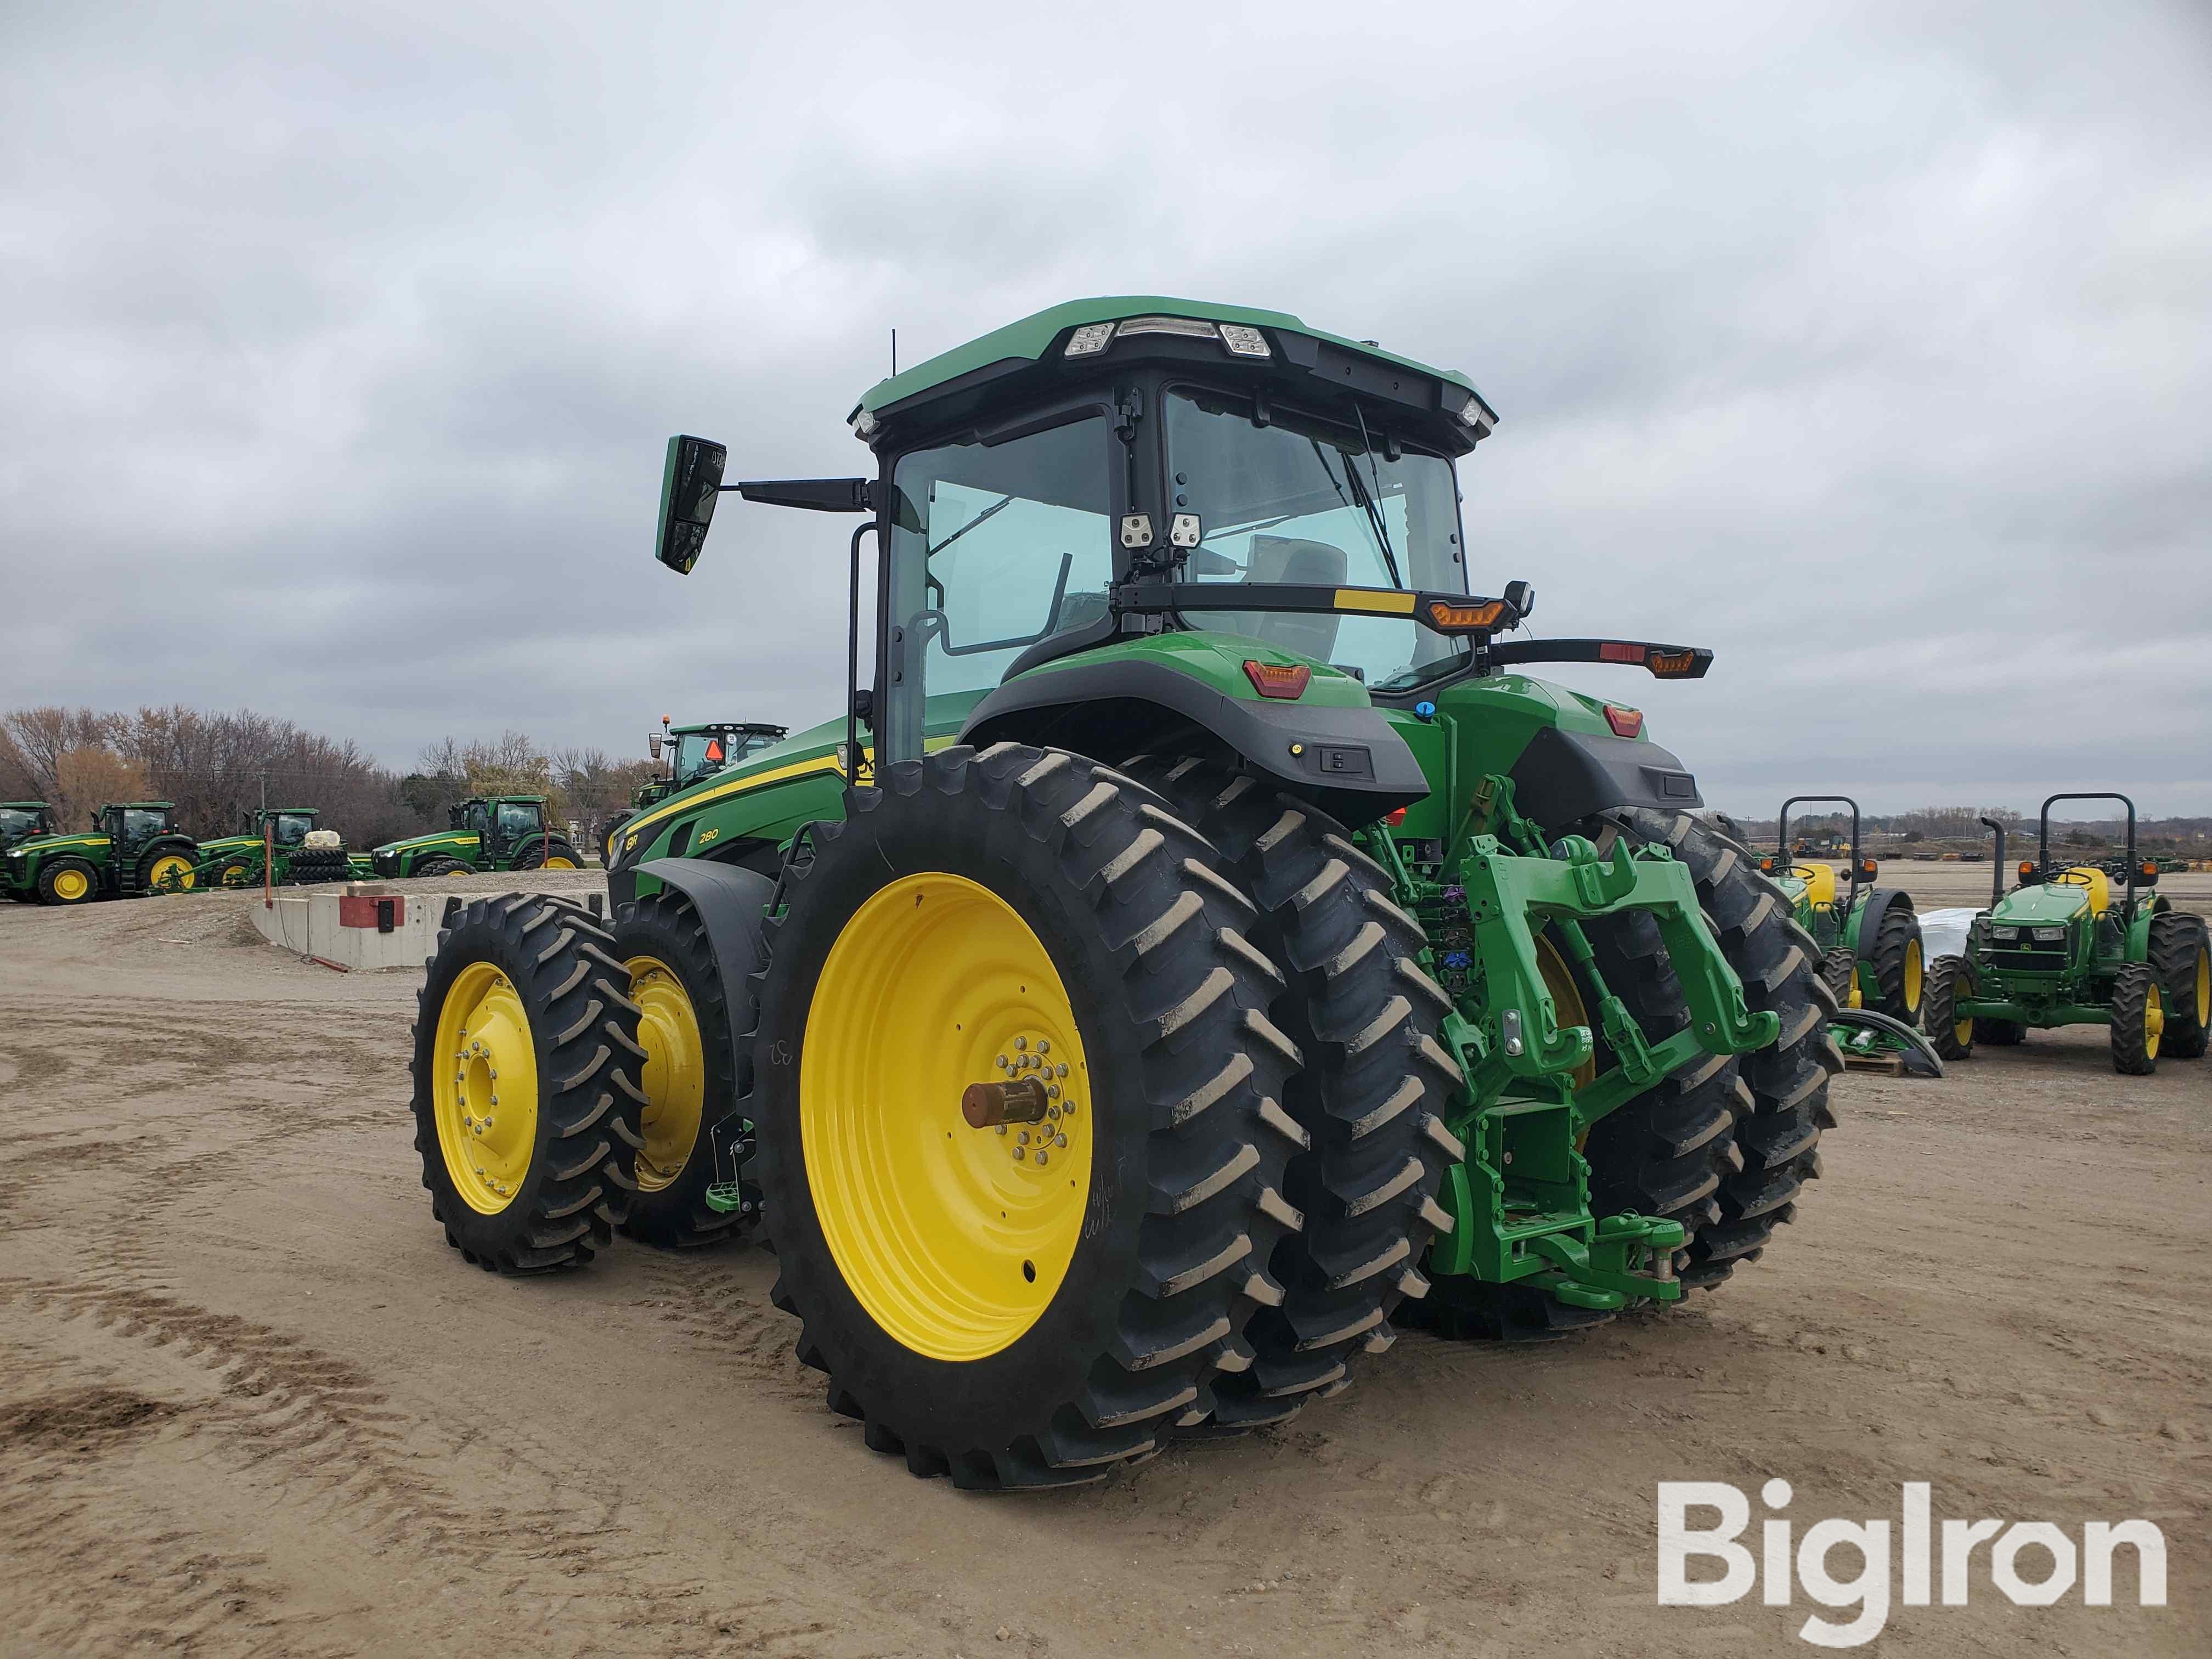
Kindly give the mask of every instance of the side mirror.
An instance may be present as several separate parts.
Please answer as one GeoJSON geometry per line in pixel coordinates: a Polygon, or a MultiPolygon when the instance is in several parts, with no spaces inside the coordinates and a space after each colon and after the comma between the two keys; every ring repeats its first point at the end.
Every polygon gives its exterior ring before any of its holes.
{"type": "Polygon", "coordinates": [[[1533,611],[1535,597],[1533,586],[1526,580],[1517,579],[1506,583],[1502,596],[1508,605],[1524,621],[1533,611]]]}
{"type": "Polygon", "coordinates": [[[656,732],[648,733],[648,744],[649,757],[657,763],[661,758],[663,745],[663,735],[656,732]]]}
{"type": "Polygon", "coordinates": [[[679,574],[688,574],[699,558],[714,514],[726,461],[726,447],[696,437],[679,435],[670,438],[665,463],[656,551],[657,560],[679,574]]]}

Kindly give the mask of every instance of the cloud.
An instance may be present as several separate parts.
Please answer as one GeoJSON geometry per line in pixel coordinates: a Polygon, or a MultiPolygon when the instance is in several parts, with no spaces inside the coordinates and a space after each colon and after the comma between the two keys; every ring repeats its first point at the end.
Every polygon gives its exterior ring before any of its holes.
{"type": "Polygon", "coordinates": [[[1714,676],[1692,687],[1562,676],[1641,703],[1721,803],[1753,811],[1794,788],[1848,788],[1876,807],[1955,798],[2025,805],[2061,786],[2127,787],[2152,811],[2212,811],[2212,468],[2201,427],[2212,390],[2212,33],[2194,7],[1497,9],[1133,8],[1108,17],[1017,9],[478,8],[455,4],[334,12],[240,6],[211,15],[15,13],[0,27],[0,561],[20,601],[0,617],[0,701],[263,708],[404,762],[427,740],[506,728],[629,751],[659,713],[810,720],[835,709],[843,665],[844,531],[832,521],[733,506],[689,582],[653,566],[647,545],[665,434],[712,431],[756,477],[859,471],[843,414],[885,367],[891,327],[908,362],[1074,294],[1164,291],[1268,304],[1471,373],[1506,419],[1461,475],[1479,574],[1537,580],[1547,632],[1638,632],[1715,646],[1714,676]]]}

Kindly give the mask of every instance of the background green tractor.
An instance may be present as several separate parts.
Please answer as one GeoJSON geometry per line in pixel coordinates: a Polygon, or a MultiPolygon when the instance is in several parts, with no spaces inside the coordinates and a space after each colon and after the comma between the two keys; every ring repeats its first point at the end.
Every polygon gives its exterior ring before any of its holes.
{"type": "Polygon", "coordinates": [[[1861,809],[1849,796],[1800,796],[1784,800],[1778,814],[1777,852],[1760,862],[1792,905],[1796,921],[1811,935],[1820,952],[1820,975],[1839,1005],[1831,1030],[1846,1062],[1883,1070],[1941,1075],[1941,1060],[1918,1030],[1925,977],[1924,946],[1913,901],[1903,889],[1877,885],[1878,864],[1863,852],[1861,809]],[[1850,809],[1849,842],[1825,830],[1794,847],[1790,834],[1790,810],[1806,804],[1840,805],[1850,809]],[[1808,846],[1826,844],[1847,854],[1844,869],[1799,857],[1808,846]]]}
{"type": "Polygon", "coordinates": [[[15,902],[36,902],[35,888],[27,885],[20,888],[7,879],[4,858],[8,850],[21,842],[51,836],[56,831],[52,816],[46,802],[37,800],[0,802],[0,892],[15,902]]]}
{"type": "Polygon", "coordinates": [[[318,808],[259,808],[243,816],[240,834],[200,843],[202,862],[192,873],[197,886],[240,888],[264,886],[265,862],[273,862],[274,884],[307,884],[346,881],[356,874],[354,863],[336,833],[317,829],[318,808]]]}
{"type": "Polygon", "coordinates": [[[2020,866],[2020,885],[2005,892],[2005,830],[1992,820],[1994,872],[1991,908],[1972,924],[1965,957],[1939,957],[1930,967],[1924,1021],[1935,1046],[1946,1059],[1969,1059],[1978,1043],[2008,1047],[2023,1042],[2027,1030],[2087,1024],[2108,1026],[2112,1066],[2122,1074],[2149,1075],[2160,1058],[2193,1059],[2203,1056],[2212,1018],[2212,960],[2204,919],[2173,909],[2169,901],[2150,890],[2157,873],[2136,857],[2136,811],[2128,796],[2061,793],[2045,799],[2039,816],[2038,859],[2020,866]],[[2112,878],[2095,863],[2063,866],[2051,857],[2050,811],[2056,802],[2116,800],[2126,808],[2125,878],[2116,897],[2112,878]]]}
{"type": "Polygon", "coordinates": [[[666,715],[662,716],[662,732],[648,733],[649,757],[667,763],[667,774],[640,786],[633,793],[630,811],[614,815],[600,830],[604,861],[612,864],[623,826],[644,810],[704,779],[781,743],[787,733],[784,726],[763,723],[722,721],[672,727],[666,715]]]}
{"type": "Polygon", "coordinates": [[[374,876],[382,879],[441,876],[472,872],[580,869],[580,857],[565,837],[546,827],[544,794],[474,797],[449,809],[449,830],[378,846],[368,858],[374,876]]]}
{"type": "Polygon", "coordinates": [[[166,801],[105,804],[93,817],[89,833],[46,835],[21,841],[0,856],[1,881],[11,897],[61,905],[87,902],[97,898],[130,897],[191,889],[200,857],[197,842],[173,825],[173,805],[166,801]]]}
{"type": "Polygon", "coordinates": [[[639,815],[621,836],[611,926],[565,900],[519,894],[463,908],[428,969],[414,1048],[416,1136],[435,1216],[466,1260],[514,1273],[585,1261],[620,1227],[672,1244],[766,1226],[799,1347],[871,1447],[970,1487],[1047,1486],[1097,1477],[1185,1434],[1281,1423],[1391,1346],[1402,1304],[1449,1332],[1546,1334],[1717,1284],[1764,1249],[1813,1176],[1835,1055],[1816,948],[1739,848],[1696,818],[1696,781],[1629,708],[1529,678],[1528,663],[1614,663],[1696,679],[1711,653],[1641,640],[1503,640],[1534,607],[1527,583],[1471,594],[1454,469],[1496,420],[1468,380],[1270,312],[1152,298],[1079,301],[1032,316],[878,385],[853,412],[874,477],[725,484],[720,446],[673,439],[663,478],[659,558],[688,572],[724,489],[760,503],[868,514],[853,538],[847,713],[639,815]],[[878,538],[871,675],[862,672],[860,548],[878,538]]]}

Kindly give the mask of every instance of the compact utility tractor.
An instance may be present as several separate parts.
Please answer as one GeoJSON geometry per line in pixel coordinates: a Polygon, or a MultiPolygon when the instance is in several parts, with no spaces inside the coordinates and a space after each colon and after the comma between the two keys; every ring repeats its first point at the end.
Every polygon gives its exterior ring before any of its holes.
{"type": "Polygon", "coordinates": [[[1877,885],[1879,864],[1863,852],[1861,811],[1854,799],[1841,796],[1794,796],[1784,801],[1778,815],[1776,854],[1760,861],[1792,904],[1796,920],[1810,934],[1821,951],[1820,972],[1840,1006],[1832,1030],[1847,1062],[1925,1075],[1941,1075],[1941,1061],[1917,1029],[1924,985],[1923,944],[1913,901],[1903,889],[1877,885]],[[1807,804],[1840,805],[1850,809],[1848,863],[1842,872],[1826,862],[1799,861],[1789,836],[1791,808],[1807,804]]]}
{"type": "Polygon", "coordinates": [[[265,876],[273,876],[273,884],[311,884],[347,881],[355,874],[354,866],[337,832],[318,829],[319,808],[258,808],[244,815],[240,834],[200,843],[201,864],[191,873],[199,887],[245,888],[264,886],[265,876]]]}
{"type": "Polygon", "coordinates": [[[579,854],[565,837],[546,827],[544,795],[530,794],[473,798],[450,808],[448,830],[380,845],[369,856],[373,876],[385,879],[447,875],[464,872],[576,869],[581,867],[579,854]]]}
{"type": "Polygon", "coordinates": [[[106,803],[93,816],[89,832],[50,834],[21,840],[0,855],[0,884],[12,898],[69,906],[100,898],[131,897],[191,889],[200,855],[197,843],[174,825],[172,802],[106,803]]]}
{"type": "Polygon", "coordinates": [[[647,808],[704,779],[781,742],[788,733],[784,726],[757,722],[711,722],[672,728],[666,715],[662,716],[662,731],[647,734],[650,758],[666,763],[666,774],[640,786],[633,793],[630,810],[613,816],[600,832],[604,862],[612,865],[623,827],[647,808]]]}
{"type": "Polygon", "coordinates": [[[2157,869],[2137,858],[2136,809],[2130,799],[2118,794],[2060,793],[2045,799],[2039,817],[2038,856],[2019,865],[2019,885],[2005,891],[2005,829],[1985,818],[1996,838],[1990,910],[1972,923],[1965,957],[1940,957],[1930,965],[1923,1018],[1932,1042],[1945,1059],[1969,1059],[1977,1045],[2020,1045],[2027,1030],[2087,1024],[2109,1027],[2112,1064],[2122,1074],[2148,1075],[2160,1060],[2202,1058],[2212,1024],[2212,956],[2204,919],[2178,910],[2154,890],[2157,869]],[[2051,857],[2051,809],[2057,802],[2117,800],[2126,809],[2125,878],[2118,896],[2108,872],[2093,863],[2062,866],[2051,857]]]}
{"type": "Polygon", "coordinates": [[[878,385],[850,416],[874,460],[871,477],[725,484],[720,446],[677,437],[663,474],[659,558],[688,573],[723,489],[757,502],[864,515],[853,538],[848,711],[640,816],[611,871],[611,925],[561,899],[518,894],[462,908],[428,968],[413,1054],[416,1140],[434,1214],[467,1261],[514,1273],[585,1261],[619,1226],[680,1244],[711,1217],[771,1237],[799,1352],[871,1447],[975,1488],[1046,1486],[1099,1476],[1186,1434],[1280,1423],[1390,1346],[1401,1303],[1451,1332],[1547,1334],[1717,1284],[1764,1249],[1817,1168],[1834,1054],[1816,947],[1751,858],[1695,817],[1696,781],[1631,708],[1528,677],[1535,662],[1612,663],[1695,680],[1711,653],[1647,640],[1508,640],[1534,600],[1525,581],[1473,593],[1454,468],[1496,421],[1467,380],[1267,311],[1149,298],[1075,301],[1019,321],[878,385]],[[872,646],[860,645],[861,544],[877,538],[872,646]]]}

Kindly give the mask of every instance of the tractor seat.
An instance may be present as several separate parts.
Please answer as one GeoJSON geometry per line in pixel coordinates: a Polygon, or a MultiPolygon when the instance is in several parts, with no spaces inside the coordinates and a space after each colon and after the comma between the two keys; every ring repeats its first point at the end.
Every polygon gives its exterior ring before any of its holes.
{"type": "MultiPolygon", "coordinates": [[[[1254,535],[1249,546],[1247,581],[1253,584],[1285,584],[1339,586],[1347,580],[1348,556],[1343,549],[1329,544],[1298,538],[1254,535]]],[[[1341,618],[1334,613],[1239,613],[1236,618],[1224,618],[1224,626],[1279,647],[1324,662],[1332,659],[1341,618]]]]}
{"type": "Polygon", "coordinates": [[[2054,879],[2053,884],[2078,885],[2087,889],[2091,914],[2101,915],[2109,909],[2111,903],[2111,881],[2105,871],[2091,866],[2073,866],[2059,873],[2054,879]]]}
{"type": "Polygon", "coordinates": [[[1792,865],[1790,874],[1806,884],[1808,902],[1815,908],[1832,908],[1837,899],[1838,875],[1834,867],[1825,864],[1792,865]]]}

